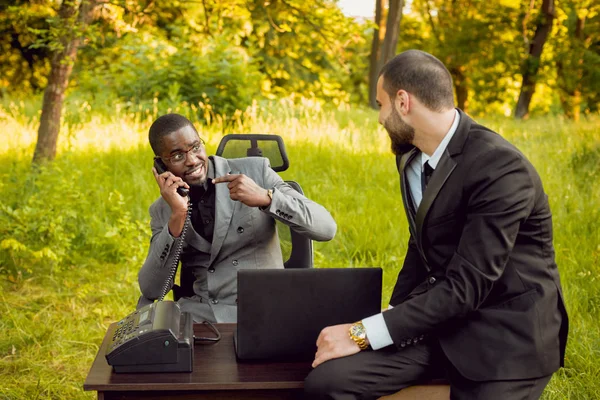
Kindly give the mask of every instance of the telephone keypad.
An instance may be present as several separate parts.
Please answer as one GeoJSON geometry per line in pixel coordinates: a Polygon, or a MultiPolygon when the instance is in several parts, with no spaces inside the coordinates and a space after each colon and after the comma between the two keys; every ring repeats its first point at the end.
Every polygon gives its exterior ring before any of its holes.
{"type": "Polygon", "coordinates": [[[117,323],[117,327],[114,332],[112,338],[109,348],[112,349],[117,347],[134,336],[139,329],[139,320],[137,317],[137,311],[117,323]]]}

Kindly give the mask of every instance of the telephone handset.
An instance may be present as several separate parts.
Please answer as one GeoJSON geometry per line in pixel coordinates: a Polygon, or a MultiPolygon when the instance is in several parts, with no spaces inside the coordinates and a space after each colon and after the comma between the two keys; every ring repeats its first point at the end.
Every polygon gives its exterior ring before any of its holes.
{"type": "MultiPolygon", "coordinates": [[[[167,171],[168,169],[167,167],[160,157],[154,157],[154,167],[159,175],[167,171]]],[[[178,187],[177,190],[178,194],[179,194],[183,197],[184,197],[188,196],[189,192],[189,190],[183,187],[178,187]]]]}

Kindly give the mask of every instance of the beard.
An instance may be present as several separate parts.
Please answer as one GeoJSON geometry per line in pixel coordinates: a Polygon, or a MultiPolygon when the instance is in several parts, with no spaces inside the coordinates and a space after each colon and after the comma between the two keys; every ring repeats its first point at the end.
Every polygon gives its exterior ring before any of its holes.
{"type": "Polygon", "coordinates": [[[392,108],[392,112],[385,121],[383,125],[387,132],[391,140],[391,150],[396,155],[400,155],[405,153],[414,147],[413,143],[415,132],[414,128],[403,121],[400,115],[395,108],[392,108]]]}

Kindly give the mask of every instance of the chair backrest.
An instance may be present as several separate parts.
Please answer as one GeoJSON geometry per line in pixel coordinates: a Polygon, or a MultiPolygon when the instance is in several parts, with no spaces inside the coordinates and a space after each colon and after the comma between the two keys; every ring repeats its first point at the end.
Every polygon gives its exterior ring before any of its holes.
{"type": "Polygon", "coordinates": [[[277,135],[265,134],[228,134],[222,138],[217,148],[216,155],[226,158],[264,157],[269,159],[271,167],[274,171],[279,172],[287,170],[289,166],[289,162],[283,141],[281,137],[277,135]]]}

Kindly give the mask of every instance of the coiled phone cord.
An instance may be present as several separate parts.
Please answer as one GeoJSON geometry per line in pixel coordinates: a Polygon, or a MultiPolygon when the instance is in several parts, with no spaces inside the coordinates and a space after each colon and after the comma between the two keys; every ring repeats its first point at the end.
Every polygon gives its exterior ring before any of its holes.
{"type": "Polygon", "coordinates": [[[170,270],[170,274],[163,287],[162,293],[158,300],[158,301],[162,301],[171,288],[176,274],[184,242],[188,227],[191,222],[192,204],[188,196],[188,206],[187,213],[183,228],[180,236],[177,243],[173,260],[170,270]]]}
{"type": "MultiPolygon", "coordinates": [[[[162,293],[158,300],[158,301],[162,301],[172,286],[173,281],[176,275],[185,237],[189,226],[191,222],[192,209],[193,207],[191,202],[188,197],[188,207],[183,229],[176,246],[173,261],[170,270],[170,274],[163,287],[162,293]]],[[[216,342],[221,339],[221,335],[217,328],[209,321],[202,322],[207,325],[212,332],[217,336],[213,337],[193,337],[194,342],[216,342]]]]}

